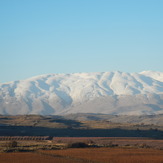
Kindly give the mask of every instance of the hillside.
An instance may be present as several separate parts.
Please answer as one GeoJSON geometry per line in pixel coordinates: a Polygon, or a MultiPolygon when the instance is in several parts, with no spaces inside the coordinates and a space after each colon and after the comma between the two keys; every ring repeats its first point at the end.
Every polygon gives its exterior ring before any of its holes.
{"type": "Polygon", "coordinates": [[[161,72],[144,71],[140,73],[126,73],[117,71],[115,72],[89,73],[59,74],[51,74],[38,76],[23,80],[0,84],[0,114],[7,115],[37,114],[42,115],[61,115],[73,113],[99,113],[117,115],[142,115],[163,114],[163,73],[161,72]]]}

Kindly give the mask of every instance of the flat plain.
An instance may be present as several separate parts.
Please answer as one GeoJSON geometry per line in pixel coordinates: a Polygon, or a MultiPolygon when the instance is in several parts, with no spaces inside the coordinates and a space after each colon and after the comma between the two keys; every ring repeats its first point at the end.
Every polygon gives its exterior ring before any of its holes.
{"type": "Polygon", "coordinates": [[[89,114],[85,115],[79,114],[81,115],[70,115],[65,117],[57,116],[40,116],[36,115],[14,116],[0,116],[0,137],[5,137],[8,139],[1,139],[0,144],[0,163],[73,163],[163,163],[163,134],[162,115],[156,116],[134,117],[103,115],[91,115],[89,114]],[[32,138],[49,136],[50,140],[37,141],[32,138]],[[17,146],[10,146],[16,137],[17,146]],[[30,140],[18,139],[25,137],[29,138],[32,137],[30,140]]]}
{"type": "Polygon", "coordinates": [[[0,162],[3,163],[55,163],[106,163],[162,163],[163,161],[163,150],[151,149],[135,149],[125,148],[127,149],[121,148],[106,148],[102,147],[104,148],[83,148],[85,149],[77,148],[73,148],[61,150],[40,150],[36,152],[26,152],[19,153],[21,152],[11,153],[0,153],[0,162]]]}

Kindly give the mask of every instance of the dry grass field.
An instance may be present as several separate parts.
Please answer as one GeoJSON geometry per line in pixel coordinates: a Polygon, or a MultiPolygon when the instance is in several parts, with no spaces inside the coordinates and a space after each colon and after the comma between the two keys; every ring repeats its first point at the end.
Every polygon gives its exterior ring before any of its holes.
{"type": "Polygon", "coordinates": [[[153,139],[141,138],[131,137],[133,138],[125,137],[91,137],[54,137],[53,143],[68,143],[80,142],[84,142],[88,144],[96,145],[102,147],[109,147],[113,145],[113,146],[124,147],[128,146],[136,148],[145,148],[162,149],[163,151],[163,140],[153,139]]]}
{"type": "Polygon", "coordinates": [[[29,152],[23,153],[25,152],[19,153],[0,153],[0,163],[163,163],[163,150],[149,149],[133,149],[125,148],[127,149],[117,148],[68,148],[70,149],[58,150],[51,150],[49,151],[45,150],[41,150],[31,153],[33,152],[29,152]]]}
{"type": "Polygon", "coordinates": [[[17,141],[17,145],[15,147],[7,146],[13,141],[0,141],[0,163],[163,163],[163,140],[148,139],[140,138],[132,138],[100,137],[54,137],[54,140],[34,141],[17,141]],[[74,146],[75,143],[79,146],[74,146]],[[85,144],[83,147],[81,143],[85,144]]]}
{"type": "Polygon", "coordinates": [[[16,139],[16,145],[13,146],[13,142],[11,139],[7,140],[0,140],[0,163],[163,163],[163,127],[160,123],[150,124],[140,121],[141,117],[137,117],[133,123],[126,122],[122,123],[115,121],[121,117],[112,116],[110,117],[109,121],[102,115],[99,116],[95,115],[87,115],[87,117],[79,121],[78,119],[66,119],[62,117],[50,116],[43,117],[43,116],[28,115],[26,116],[0,116],[0,136],[5,136],[9,137],[16,136],[49,136],[54,139],[44,140],[24,140],[16,139]],[[78,143],[78,149],[77,146],[71,146],[75,143],[78,143]],[[83,143],[85,148],[80,148],[83,146],[79,143],[83,143]]]}
{"type": "Polygon", "coordinates": [[[51,156],[38,153],[34,153],[28,152],[23,153],[19,152],[20,153],[0,153],[0,163],[68,163],[72,162],[73,163],[77,163],[72,161],[71,161],[64,158],[60,157],[51,156]]]}

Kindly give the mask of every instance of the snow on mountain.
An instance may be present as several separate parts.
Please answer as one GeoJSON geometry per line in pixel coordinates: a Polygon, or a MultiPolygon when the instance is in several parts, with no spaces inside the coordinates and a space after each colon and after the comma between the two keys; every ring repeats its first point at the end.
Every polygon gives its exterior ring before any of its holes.
{"type": "Polygon", "coordinates": [[[0,83],[0,114],[9,114],[13,115],[18,114],[40,114],[44,115],[55,114],[82,113],[95,113],[118,114],[162,114],[163,112],[163,73],[161,72],[144,71],[140,73],[128,73],[116,71],[116,72],[87,73],[59,74],[50,74],[33,77],[25,80],[15,81],[7,83],[0,83]]]}

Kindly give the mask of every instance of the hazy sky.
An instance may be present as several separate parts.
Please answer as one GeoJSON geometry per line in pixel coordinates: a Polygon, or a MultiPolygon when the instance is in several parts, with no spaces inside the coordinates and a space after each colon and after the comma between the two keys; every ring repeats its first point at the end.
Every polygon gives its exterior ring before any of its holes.
{"type": "Polygon", "coordinates": [[[0,0],[0,82],[5,82],[15,80],[23,79],[37,75],[49,73],[62,73],[85,72],[96,72],[113,71],[118,70],[128,72],[139,72],[145,70],[163,71],[163,0],[0,0]]]}

